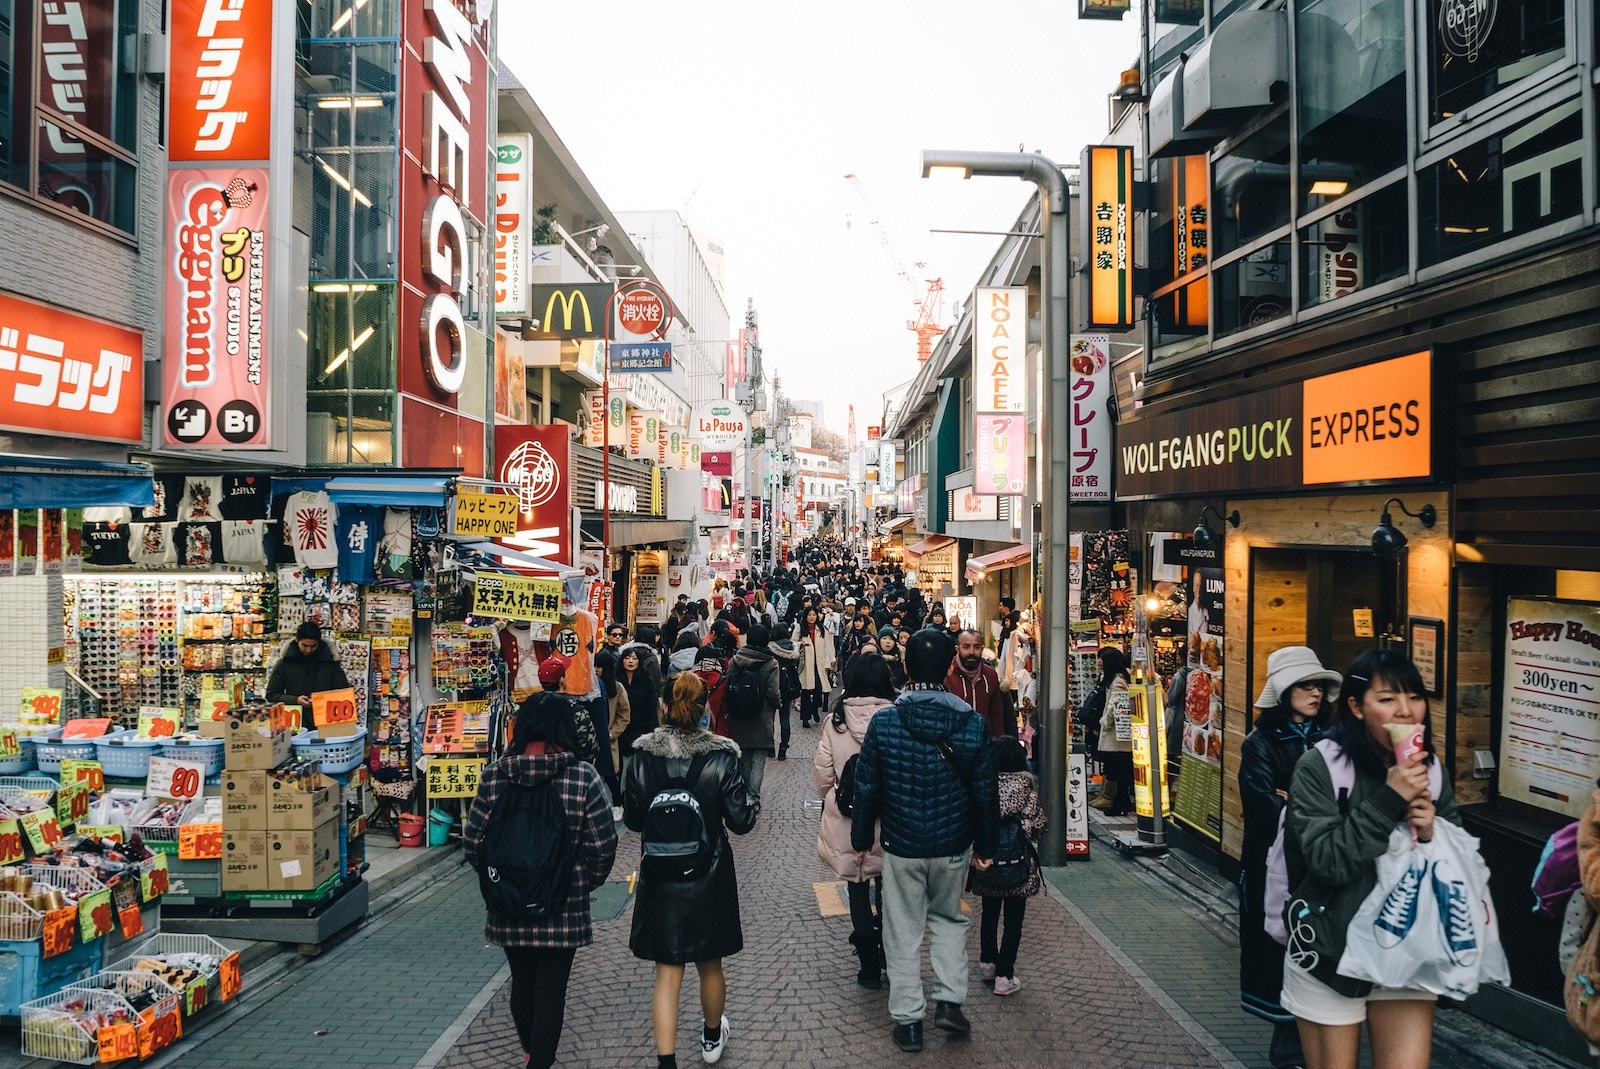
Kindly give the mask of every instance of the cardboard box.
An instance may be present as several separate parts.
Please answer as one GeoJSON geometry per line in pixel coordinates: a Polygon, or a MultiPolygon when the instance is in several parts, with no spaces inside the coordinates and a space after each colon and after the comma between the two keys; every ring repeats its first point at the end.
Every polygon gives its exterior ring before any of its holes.
{"type": "Polygon", "coordinates": [[[274,768],[289,758],[292,750],[292,732],[279,726],[269,733],[263,733],[256,724],[234,717],[227,722],[225,768],[231,771],[265,770],[274,768]]]}
{"type": "Polygon", "coordinates": [[[223,892],[269,890],[267,862],[267,833],[259,831],[227,831],[224,836],[221,864],[221,887],[223,892]]]}
{"type": "Polygon", "coordinates": [[[224,826],[228,831],[264,831],[268,828],[266,772],[258,770],[227,770],[221,776],[224,826]]]}
{"type": "Polygon", "coordinates": [[[264,778],[267,810],[267,829],[271,831],[282,830],[313,829],[338,815],[340,786],[322,775],[316,777],[316,786],[310,790],[301,790],[294,782],[278,780],[266,772],[258,774],[264,778]]]}
{"type": "Polygon", "coordinates": [[[312,891],[332,876],[338,869],[340,860],[339,825],[336,819],[330,819],[312,829],[279,830],[267,832],[267,873],[268,889],[275,891],[312,891]]]}

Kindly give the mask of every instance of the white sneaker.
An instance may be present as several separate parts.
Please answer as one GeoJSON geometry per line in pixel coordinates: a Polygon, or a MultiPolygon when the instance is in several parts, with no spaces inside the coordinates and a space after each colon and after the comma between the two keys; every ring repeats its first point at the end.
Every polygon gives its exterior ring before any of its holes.
{"type": "Polygon", "coordinates": [[[1018,977],[997,977],[994,986],[994,995],[999,996],[1008,996],[1017,992],[1023,987],[1022,982],[1018,977]]]}
{"type": "Polygon", "coordinates": [[[984,982],[991,982],[995,981],[997,972],[995,964],[990,962],[980,962],[980,979],[984,982]]]}
{"type": "Polygon", "coordinates": [[[703,1060],[707,1063],[715,1063],[720,1060],[725,1048],[730,1032],[728,1020],[725,1015],[721,1018],[719,1038],[714,1042],[706,1040],[702,1031],[701,1040],[701,1049],[703,1060]]]}

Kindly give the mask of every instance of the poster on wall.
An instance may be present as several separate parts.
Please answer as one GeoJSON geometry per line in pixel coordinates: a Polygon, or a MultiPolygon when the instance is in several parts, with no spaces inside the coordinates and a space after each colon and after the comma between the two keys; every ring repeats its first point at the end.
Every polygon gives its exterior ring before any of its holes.
{"type": "Polygon", "coordinates": [[[1581,817],[1589,805],[1600,764],[1600,624],[1600,604],[1556,600],[1512,598],[1507,602],[1501,726],[1499,745],[1499,796],[1575,818],[1581,817]]]}
{"type": "Polygon", "coordinates": [[[1188,674],[1183,709],[1184,720],[1175,813],[1179,820],[1209,838],[1220,842],[1222,823],[1222,766],[1223,720],[1222,711],[1225,615],[1224,574],[1221,569],[1191,568],[1187,647],[1189,661],[1195,668],[1188,674]]]}

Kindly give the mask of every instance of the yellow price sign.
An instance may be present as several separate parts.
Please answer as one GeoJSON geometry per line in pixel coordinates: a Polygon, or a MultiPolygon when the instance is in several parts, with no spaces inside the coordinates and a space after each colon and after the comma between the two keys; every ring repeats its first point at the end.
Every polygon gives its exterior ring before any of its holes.
{"type": "Polygon", "coordinates": [[[506,574],[479,572],[474,586],[473,614],[496,618],[554,623],[559,621],[562,586],[560,579],[532,578],[506,574]]]}
{"type": "Polygon", "coordinates": [[[48,727],[60,723],[64,692],[58,688],[42,688],[24,687],[21,692],[19,724],[24,727],[48,727]]]}
{"type": "Polygon", "coordinates": [[[79,783],[87,783],[91,793],[99,794],[105,790],[105,781],[102,763],[97,760],[85,760],[63,759],[60,763],[59,777],[63,785],[79,783]]]}
{"type": "Polygon", "coordinates": [[[14,728],[8,728],[0,731],[0,759],[13,759],[20,756],[20,743],[18,731],[14,728]]]}
{"type": "Polygon", "coordinates": [[[140,711],[137,732],[138,736],[144,738],[171,738],[181,730],[181,711],[176,708],[141,707],[140,711]]]}
{"type": "Polygon", "coordinates": [[[447,759],[433,758],[428,762],[426,794],[428,798],[471,798],[476,796],[485,760],[480,758],[447,759]]]}
{"type": "Polygon", "coordinates": [[[90,805],[92,792],[89,783],[81,782],[63,783],[56,799],[56,811],[58,823],[62,829],[71,830],[78,821],[87,817],[90,805]]]}

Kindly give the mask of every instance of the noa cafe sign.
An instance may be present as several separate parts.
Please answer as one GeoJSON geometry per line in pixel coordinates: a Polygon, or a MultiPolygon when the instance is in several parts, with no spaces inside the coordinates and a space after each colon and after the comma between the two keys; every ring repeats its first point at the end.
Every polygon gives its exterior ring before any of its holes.
{"type": "Polygon", "coordinates": [[[718,400],[700,404],[695,407],[691,416],[690,435],[701,442],[706,451],[721,452],[747,443],[749,434],[749,415],[742,407],[732,401],[718,400]]]}

